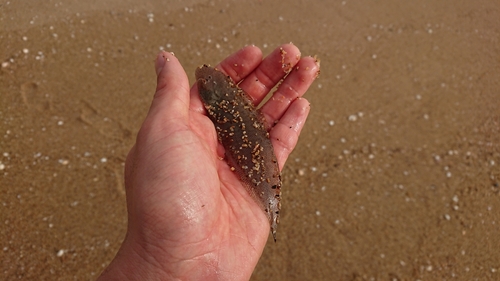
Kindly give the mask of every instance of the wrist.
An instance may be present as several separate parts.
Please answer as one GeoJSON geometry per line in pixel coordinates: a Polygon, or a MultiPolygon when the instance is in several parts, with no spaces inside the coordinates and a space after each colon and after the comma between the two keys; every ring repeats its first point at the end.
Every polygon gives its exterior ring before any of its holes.
{"type": "Polygon", "coordinates": [[[127,233],[127,235],[114,259],[102,273],[97,280],[99,281],[110,280],[142,280],[222,280],[241,280],[250,278],[238,278],[240,274],[234,275],[229,272],[223,272],[226,274],[221,275],[216,260],[212,254],[202,255],[192,260],[178,260],[174,261],[166,258],[167,254],[159,247],[140,245],[142,244],[132,241],[127,233]]]}
{"type": "Polygon", "coordinates": [[[175,280],[160,268],[147,259],[148,256],[145,251],[139,249],[139,247],[130,242],[126,237],[116,255],[112,261],[108,266],[101,274],[97,280],[99,281],[110,280],[175,280]]]}

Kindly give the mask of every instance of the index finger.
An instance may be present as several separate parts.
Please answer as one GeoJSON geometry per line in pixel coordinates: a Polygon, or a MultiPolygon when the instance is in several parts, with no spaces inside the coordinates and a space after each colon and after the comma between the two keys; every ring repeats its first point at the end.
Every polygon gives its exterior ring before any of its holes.
{"type": "Polygon", "coordinates": [[[227,75],[229,75],[233,81],[237,84],[251,73],[258,67],[262,60],[262,53],[260,49],[253,45],[251,46],[247,46],[243,48],[231,55],[219,63],[216,67],[217,68],[227,75]]]}
{"type": "MultiPolygon", "coordinates": [[[[237,84],[238,83],[258,67],[262,60],[262,52],[258,47],[251,45],[243,48],[232,54],[219,63],[216,67],[225,74],[230,76],[233,81],[237,84]]],[[[204,107],[199,97],[196,80],[194,84],[191,88],[190,95],[191,100],[190,105],[190,109],[199,112],[204,112],[204,107]]]]}

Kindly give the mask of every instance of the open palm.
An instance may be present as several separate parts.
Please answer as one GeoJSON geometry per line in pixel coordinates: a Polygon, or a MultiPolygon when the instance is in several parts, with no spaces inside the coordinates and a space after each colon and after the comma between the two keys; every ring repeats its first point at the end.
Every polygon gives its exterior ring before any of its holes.
{"type": "MultiPolygon", "coordinates": [[[[129,153],[126,163],[125,176],[129,220],[127,236],[116,258],[101,277],[108,280],[111,276],[132,279],[223,280],[248,280],[262,252],[269,235],[270,226],[265,214],[248,193],[236,174],[231,171],[224,158],[224,148],[218,142],[214,126],[208,118],[195,85],[190,89],[185,71],[172,53],[161,52],[156,61],[158,84],[150,110],[138,134],[136,143],[129,153]]],[[[258,104],[280,80],[286,77],[272,97],[261,109],[268,122],[272,142],[281,169],[295,145],[309,111],[309,103],[301,98],[319,72],[319,64],[311,57],[300,59],[299,50],[290,43],[278,48],[263,60],[261,51],[255,46],[246,47],[225,59],[217,67],[237,82],[258,104]]]]}

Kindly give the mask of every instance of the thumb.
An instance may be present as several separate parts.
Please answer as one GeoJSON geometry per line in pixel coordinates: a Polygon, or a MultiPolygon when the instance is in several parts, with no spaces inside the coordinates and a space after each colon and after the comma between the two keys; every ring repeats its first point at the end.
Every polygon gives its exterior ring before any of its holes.
{"type": "Polygon", "coordinates": [[[180,63],[173,53],[162,51],[158,55],[155,61],[155,68],[157,76],[157,85],[155,94],[146,119],[152,119],[157,121],[161,124],[173,119],[179,122],[187,124],[188,118],[188,112],[190,100],[189,95],[189,87],[187,75],[180,63]]]}

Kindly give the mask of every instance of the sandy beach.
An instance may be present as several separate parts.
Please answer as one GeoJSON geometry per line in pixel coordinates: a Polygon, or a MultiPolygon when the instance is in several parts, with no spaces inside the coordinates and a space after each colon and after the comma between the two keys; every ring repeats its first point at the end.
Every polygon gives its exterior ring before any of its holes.
{"type": "Polygon", "coordinates": [[[283,169],[282,212],[277,244],[270,238],[251,280],[500,280],[500,56],[500,7],[497,1],[426,1],[258,1],[203,0],[179,1],[92,1],[87,4],[73,0],[35,2],[23,0],[0,3],[0,242],[0,280],[94,280],[114,257],[125,235],[127,223],[123,174],[124,162],[153,98],[156,80],[153,61],[161,48],[176,53],[193,84],[195,67],[204,64],[214,65],[245,45],[255,44],[266,54],[282,43],[294,42],[304,55],[317,56],[321,61],[321,74],[305,96],[311,103],[311,113],[296,148],[283,169]]]}

